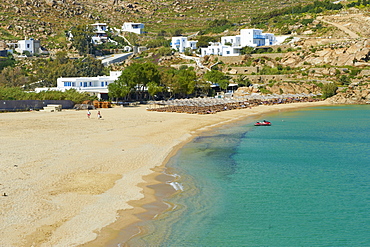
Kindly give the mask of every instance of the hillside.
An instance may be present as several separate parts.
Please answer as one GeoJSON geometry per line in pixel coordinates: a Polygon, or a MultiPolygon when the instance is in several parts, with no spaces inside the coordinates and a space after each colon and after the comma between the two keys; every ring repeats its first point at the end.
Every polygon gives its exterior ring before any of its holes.
{"type": "Polygon", "coordinates": [[[0,11],[0,30],[2,38],[7,40],[24,38],[25,36],[43,39],[53,40],[53,37],[58,36],[65,31],[78,24],[87,24],[97,22],[104,22],[113,27],[120,27],[125,21],[145,23],[147,32],[157,32],[161,30],[172,31],[170,30],[181,29],[187,32],[199,31],[204,28],[206,24],[209,20],[220,19],[227,19],[234,23],[248,23],[250,18],[264,12],[302,2],[307,2],[306,0],[296,1],[289,0],[271,1],[268,2],[260,0],[248,1],[232,0],[228,1],[208,0],[138,0],[134,2],[130,2],[118,0],[62,0],[58,1],[52,0],[2,0],[0,11]]]}
{"type": "MultiPolygon", "coordinates": [[[[40,39],[43,45],[50,50],[53,58],[57,51],[68,51],[69,57],[77,54],[76,50],[71,48],[71,43],[67,43],[65,32],[80,24],[89,24],[97,22],[105,22],[111,27],[120,28],[123,22],[141,22],[145,24],[146,34],[140,35],[138,45],[147,45],[149,41],[159,41],[159,45],[148,47],[153,48],[136,56],[130,61],[110,67],[109,70],[120,70],[134,62],[156,61],[162,67],[180,67],[190,62],[174,54],[169,47],[161,47],[163,41],[181,29],[183,35],[198,34],[197,39],[212,35],[216,42],[222,36],[239,34],[239,29],[252,26],[277,34],[285,34],[288,38],[285,44],[273,47],[271,51],[234,57],[222,57],[212,56],[200,58],[203,65],[209,69],[215,65],[235,83],[244,84],[248,81],[259,86],[265,93],[289,92],[289,87],[282,88],[285,82],[298,84],[305,83],[319,85],[333,83],[342,87],[347,87],[353,83],[362,84],[369,84],[370,44],[368,40],[370,33],[369,1],[366,6],[352,7],[347,6],[348,2],[342,2],[344,7],[339,10],[331,8],[330,1],[309,3],[303,7],[285,8],[289,6],[296,6],[299,2],[280,2],[244,1],[232,0],[228,1],[204,0],[149,1],[141,0],[131,3],[115,0],[104,1],[94,0],[59,0],[34,0],[18,1],[5,0],[1,6],[0,25],[1,40],[14,40],[26,37],[40,39]],[[230,21],[226,29],[207,32],[210,23],[226,19],[230,21]],[[297,11],[294,15],[289,11],[297,11]],[[322,2],[325,6],[319,7],[322,2]]],[[[46,68],[32,63],[37,59],[18,60],[18,67],[23,67],[19,74],[21,81],[32,83],[39,81],[44,82],[47,71],[62,70],[61,66],[46,68]]],[[[201,79],[207,69],[195,66],[197,74],[201,79]]],[[[65,67],[62,74],[71,77],[69,70],[65,67]]],[[[296,92],[306,90],[301,87],[294,87],[296,92]]],[[[360,96],[367,102],[369,97],[360,96]]],[[[49,84],[56,83],[54,78],[49,84]]],[[[6,79],[4,84],[11,84],[6,79]]],[[[61,74],[55,73],[54,77],[61,74]]]]}

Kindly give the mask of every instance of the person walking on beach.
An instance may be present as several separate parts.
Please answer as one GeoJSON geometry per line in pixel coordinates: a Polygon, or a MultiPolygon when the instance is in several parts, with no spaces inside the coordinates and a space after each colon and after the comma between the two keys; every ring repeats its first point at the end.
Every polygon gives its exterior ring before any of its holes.
{"type": "Polygon", "coordinates": [[[100,111],[98,111],[97,114],[97,118],[100,119],[102,118],[100,111]]]}
{"type": "Polygon", "coordinates": [[[88,109],[87,113],[87,117],[90,118],[91,114],[91,113],[88,109]]]}

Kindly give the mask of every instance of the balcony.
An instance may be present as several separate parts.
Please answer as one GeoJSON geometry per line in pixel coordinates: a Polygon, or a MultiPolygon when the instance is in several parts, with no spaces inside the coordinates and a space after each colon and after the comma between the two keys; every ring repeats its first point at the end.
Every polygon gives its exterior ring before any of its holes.
{"type": "Polygon", "coordinates": [[[256,39],[266,39],[266,36],[264,35],[254,35],[253,38],[256,39]]]}

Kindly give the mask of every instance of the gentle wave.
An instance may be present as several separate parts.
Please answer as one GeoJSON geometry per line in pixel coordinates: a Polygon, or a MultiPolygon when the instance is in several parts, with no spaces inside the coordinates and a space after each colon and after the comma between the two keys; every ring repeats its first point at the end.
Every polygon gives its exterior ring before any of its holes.
{"type": "Polygon", "coordinates": [[[184,189],[182,184],[177,182],[168,182],[170,183],[166,183],[172,186],[176,191],[183,191],[184,189]]]}

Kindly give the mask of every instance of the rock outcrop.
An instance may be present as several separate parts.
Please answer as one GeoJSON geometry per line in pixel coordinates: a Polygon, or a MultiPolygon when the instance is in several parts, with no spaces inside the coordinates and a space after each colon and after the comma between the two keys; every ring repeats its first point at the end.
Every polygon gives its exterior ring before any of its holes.
{"type": "Polygon", "coordinates": [[[366,40],[341,42],[336,44],[332,44],[321,48],[314,48],[308,51],[292,52],[285,54],[281,62],[284,66],[299,67],[309,64],[312,65],[320,65],[343,66],[354,66],[358,65],[369,66],[370,64],[370,39],[364,39],[366,40]]]}
{"type": "Polygon", "coordinates": [[[294,83],[284,82],[282,83],[276,83],[271,86],[266,86],[266,89],[271,92],[275,94],[300,94],[298,93],[311,94],[309,93],[317,94],[321,93],[321,88],[315,84],[311,83],[310,84],[306,83],[294,83]]]}
{"type": "MultiPolygon", "coordinates": [[[[281,83],[274,83],[273,85],[269,86],[265,86],[266,90],[267,90],[273,94],[302,94],[300,93],[309,94],[311,93],[316,94],[321,94],[321,88],[315,84],[311,83],[300,83],[285,82],[281,83]]],[[[259,87],[255,87],[258,86],[262,86],[257,84],[255,86],[243,87],[239,87],[235,93],[234,92],[234,96],[241,96],[252,93],[256,93],[260,92],[259,87]]]]}
{"type": "Polygon", "coordinates": [[[341,91],[340,91],[334,96],[325,100],[327,101],[334,104],[370,104],[370,83],[365,83],[367,84],[363,84],[351,85],[347,88],[341,91]]]}

